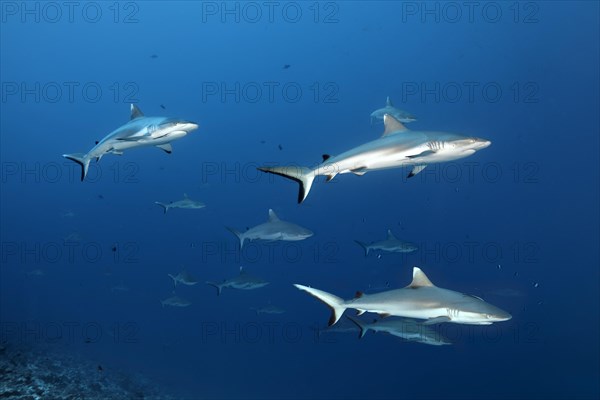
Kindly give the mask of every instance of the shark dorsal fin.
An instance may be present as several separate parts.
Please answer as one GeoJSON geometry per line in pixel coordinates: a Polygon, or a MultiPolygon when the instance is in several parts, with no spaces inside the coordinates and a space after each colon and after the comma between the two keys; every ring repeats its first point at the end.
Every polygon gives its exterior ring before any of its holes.
{"type": "Polygon", "coordinates": [[[428,287],[432,287],[436,286],[432,283],[421,269],[417,267],[413,267],[413,279],[410,285],[408,286],[411,288],[428,287]]]}
{"type": "Polygon", "coordinates": [[[189,199],[188,195],[186,194],[188,193],[184,193],[184,195],[183,193],[184,199],[189,199]]]}
{"type": "Polygon", "coordinates": [[[390,240],[397,240],[393,233],[392,233],[391,229],[388,229],[387,234],[387,239],[390,240]]]}
{"type": "Polygon", "coordinates": [[[389,96],[387,96],[386,101],[386,106],[391,107],[393,107],[393,104],[389,96]]]}
{"type": "Polygon", "coordinates": [[[239,273],[240,275],[245,274],[245,269],[244,271],[243,266],[240,266],[239,271],[239,273]]]}
{"type": "Polygon", "coordinates": [[[269,209],[269,213],[268,222],[276,222],[280,221],[279,217],[276,214],[272,209],[269,209]]]}
{"type": "Polygon", "coordinates": [[[385,114],[384,117],[384,124],[385,128],[384,132],[382,136],[385,136],[399,132],[407,131],[408,129],[399,121],[389,114],[385,114]]]}
{"type": "Polygon", "coordinates": [[[142,117],[144,116],[143,112],[135,105],[133,104],[131,104],[131,120],[142,117]]]}

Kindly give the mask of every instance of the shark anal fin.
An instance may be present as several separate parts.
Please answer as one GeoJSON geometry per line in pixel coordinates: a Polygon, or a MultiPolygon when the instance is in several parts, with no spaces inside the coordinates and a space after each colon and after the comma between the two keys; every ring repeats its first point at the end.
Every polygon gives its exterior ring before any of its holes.
{"type": "Polygon", "coordinates": [[[407,178],[410,178],[416,175],[422,171],[428,165],[424,164],[426,165],[418,165],[414,166],[410,173],[408,174],[407,178]]]}
{"type": "Polygon", "coordinates": [[[430,318],[421,324],[424,325],[430,325],[442,323],[446,322],[450,322],[452,320],[447,316],[440,316],[438,317],[430,318]]]}
{"type": "Polygon", "coordinates": [[[170,154],[172,153],[172,147],[170,143],[164,143],[166,144],[156,145],[156,147],[161,149],[167,153],[170,154]]]}

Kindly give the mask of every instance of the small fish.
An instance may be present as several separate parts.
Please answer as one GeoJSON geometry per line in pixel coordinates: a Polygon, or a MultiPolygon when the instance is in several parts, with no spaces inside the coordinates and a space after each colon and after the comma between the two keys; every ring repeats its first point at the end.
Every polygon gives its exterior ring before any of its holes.
{"type": "Polygon", "coordinates": [[[278,148],[280,151],[284,149],[283,148],[281,144],[280,145],[279,143],[278,148]]]}
{"type": "Polygon", "coordinates": [[[159,58],[158,57],[158,55],[157,54],[153,54],[149,57],[153,59],[159,58]]]}
{"type": "Polygon", "coordinates": [[[166,110],[166,107],[162,104],[160,104],[160,106],[161,108],[166,110]]]}
{"type": "Polygon", "coordinates": [[[103,371],[103,367],[100,365],[98,365],[97,369],[100,373],[101,372],[103,371]]]}
{"type": "Polygon", "coordinates": [[[288,69],[292,66],[290,64],[285,64],[282,69],[288,69]]]}

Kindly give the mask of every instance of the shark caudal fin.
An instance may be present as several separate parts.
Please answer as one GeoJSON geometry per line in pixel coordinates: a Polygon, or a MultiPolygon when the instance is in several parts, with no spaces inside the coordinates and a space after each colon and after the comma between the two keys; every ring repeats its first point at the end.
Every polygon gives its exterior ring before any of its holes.
{"type": "Polygon", "coordinates": [[[368,326],[367,328],[364,323],[357,319],[349,316],[346,317],[355,324],[360,329],[359,338],[359,339],[363,338],[368,330],[368,326]]]}
{"type": "Polygon", "coordinates": [[[361,242],[357,240],[354,241],[361,246],[364,249],[365,253],[365,257],[368,256],[369,250],[369,245],[365,243],[361,242]]]}
{"type": "Polygon", "coordinates": [[[315,177],[311,170],[307,167],[287,166],[280,167],[259,167],[258,170],[268,173],[276,174],[295,181],[299,183],[298,204],[302,203],[308,195],[315,177]]]}
{"type": "Polygon", "coordinates": [[[240,246],[240,251],[243,247],[245,237],[243,233],[234,228],[228,227],[225,228],[228,230],[236,236],[239,240],[240,246]]]}
{"type": "Polygon", "coordinates": [[[217,290],[217,295],[219,296],[221,294],[223,286],[220,284],[214,282],[208,281],[206,281],[206,285],[207,284],[216,288],[217,290]]]}
{"type": "Polygon", "coordinates": [[[155,204],[159,205],[159,206],[163,207],[164,211],[164,214],[166,214],[169,208],[169,205],[161,202],[156,201],[155,204]]]}
{"type": "Polygon", "coordinates": [[[325,303],[333,311],[328,322],[328,325],[331,326],[338,322],[342,315],[346,309],[345,303],[343,299],[331,294],[324,291],[320,290],[297,284],[294,284],[295,287],[301,290],[305,291],[314,297],[325,303]]]}
{"type": "Polygon", "coordinates": [[[87,174],[90,162],[90,158],[88,158],[86,154],[80,153],[74,153],[72,154],[63,154],[63,157],[68,159],[74,161],[80,165],[82,169],[81,172],[81,180],[82,182],[85,178],[87,174]]]}

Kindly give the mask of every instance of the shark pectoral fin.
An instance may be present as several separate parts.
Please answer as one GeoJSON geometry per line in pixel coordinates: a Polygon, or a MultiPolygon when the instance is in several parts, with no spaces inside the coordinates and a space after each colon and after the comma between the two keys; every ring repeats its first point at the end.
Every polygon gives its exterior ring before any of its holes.
{"type": "Polygon", "coordinates": [[[361,167],[354,169],[353,169],[349,171],[358,176],[362,176],[367,172],[367,168],[365,167],[361,167]]]}
{"type": "Polygon", "coordinates": [[[452,320],[447,316],[438,316],[440,317],[430,318],[426,320],[426,321],[421,324],[423,325],[430,325],[442,323],[446,322],[450,322],[452,320]]]}
{"type": "Polygon", "coordinates": [[[425,164],[423,165],[417,165],[413,167],[412,171],[408,174],[407,178],[410,178],[416,175],[428,166],[425,164]]]}
{"type": "Polygon", "coordinates": [[[420,157],[424,157],[430,155],[435,154],[435,151],[430,150],[426,150],[418,154],[412,155],[410,155],[406,156],[406,157],[411,159],[420,157]]]}
{"type": "Polygon", "coordinates": [[[157,145],[156,146],[156,147],[161,149],[167,153],[170,154],[172,153],[172,147],[170,143],[165,143],[167,144],[157,145]]]}

